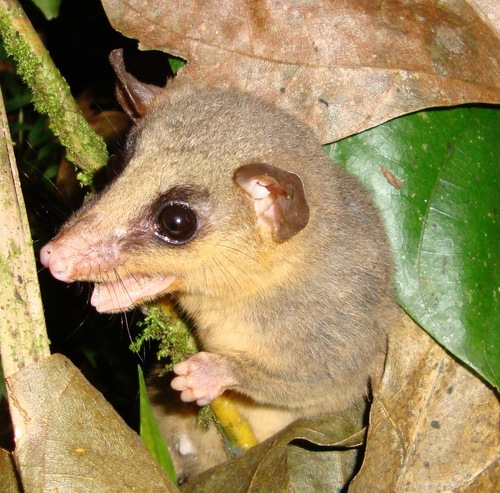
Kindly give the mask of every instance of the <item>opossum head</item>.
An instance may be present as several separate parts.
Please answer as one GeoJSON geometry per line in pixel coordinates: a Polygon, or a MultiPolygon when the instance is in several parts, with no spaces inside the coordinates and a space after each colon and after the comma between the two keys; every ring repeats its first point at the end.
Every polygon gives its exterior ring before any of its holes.
{"type": "Polygon", "coordinates": [[[82,280],[96,283],[91,303],[100,311],[122,311],[167,292],[194,293],[210,296],[242,296],[250,291],[263,290],[277,276],[286,276],[286,265],[275,256],[301,233],[309,221],[309,208],[301,174],[303,163],[312,157],[304,151],[304,139],[321,153],[313,134],[297,121],[272,106],[231,90],[213,90],[192,85],[175,84],[160,93],[142,84],[124,72],[120,76],[128,94],[123,100],[133,101],[129,114],[143,114],[129,135],[125,151],[126,165],[120,176],[101,194],[90,200],[68,222],[53,240],[42,248],[41,261],[57,279],[67,282],[82,280]]]}

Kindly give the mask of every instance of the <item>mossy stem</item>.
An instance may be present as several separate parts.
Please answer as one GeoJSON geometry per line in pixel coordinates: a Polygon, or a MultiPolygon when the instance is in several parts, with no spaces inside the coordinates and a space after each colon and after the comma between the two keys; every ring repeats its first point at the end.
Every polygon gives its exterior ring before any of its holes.
{"type": "Polygon", "coordinates": [[[104,141],[90,127],[80,111],[71,93],[68,85],[53,62],[35,30],[17,0],[0,0],[0,31],[6,51],[15,59],[18,73],[32,91],[35,108],[38,112],[48,115],[50,127],[61,143],[66,149],[68,159],[83,171],[88,178],[99,169],[107,163],[108,155],[104,141]]]}
{"type": "MultiPolygon", "coordinates": [[[[3,99],[0,92],[0,280],[0,352],[4,376],[7,382],[9,377],[21,369],[49,356],[49,341],[47,336],[30,231],[11,140],[3,99]]],[[[7,384],[7,393],[16,440],[25,432],[26,423],[20,411],[15,405],[15,397],[11,395],[7,384]]]]}

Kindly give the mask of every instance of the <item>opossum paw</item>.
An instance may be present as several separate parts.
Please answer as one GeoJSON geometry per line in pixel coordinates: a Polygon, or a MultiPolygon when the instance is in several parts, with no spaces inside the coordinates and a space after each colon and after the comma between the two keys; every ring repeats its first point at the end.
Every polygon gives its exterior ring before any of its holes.
{"type": "Polygon", "coordinates": [[[231,369],[231,362],[225,358],[211,353],[201,352],[190,357],[189,359],[174,366],[174,371],[177,376],[172,380],[171,385],[175,390],[181,391],[181,400],[185,402],[190,402],[195,401],[200,406],[208,404],[223,393],[227,389],[238,384],[238,382],[231,369]]]}

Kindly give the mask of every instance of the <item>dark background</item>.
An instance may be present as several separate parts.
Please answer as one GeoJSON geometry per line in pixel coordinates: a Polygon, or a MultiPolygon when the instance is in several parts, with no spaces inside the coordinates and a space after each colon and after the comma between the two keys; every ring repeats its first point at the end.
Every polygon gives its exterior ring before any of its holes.
{"type": "MultiPolygon", "coordinates": [[[[132,353],[128,347],[138,331],[136,323],[143,316],[136,312],[114,315],[98,315],[89,303],[91,287],[82,283],[65,284],[54,279],[38,264],[42,296],[52,353],[61,353],[68,356],[134,429],[138,427],[138,401],[137,364],[146,369],[156,361],[153,347],[144,348],[141,354],[132,353]]],[[[68,83],[75,98],[88,90],[96,95],[94,111],[103,112],[120,109],[114,97],[115,77],[108,60],[109,52],[116,48],[124,48],[127,67],[138,79],[162,85],[170,74],[167,56],[156,52],[141,52],[136,49],[137,42],[126,38],[111,28],[99,0],[63,0],[58,18],[48,21],[29,0],[20,0],[22,5],[57,66],[68,83]]],[[[16,75],[14,62],[3,57],[0,74],[0,81],[7,107],[24,194],[37,257],[40,247],[55,234],[60,226],[83,200],[85,191],[76,185],[74,195],[62,194],[55,184],[54,169],[59,176],[64,153],[48,128],[45,117],[38,116],[30,103],[9,112],[9,106],[15,106],[15,97],[26,93],[29,98],[29,91],[16,75]],[[16,133],[20,112],[26,131],[16,133]],[[34,133],[34,127],[42,129],[34,133]]],[[[12,433],[5,397],[0,397],[0,447],[13,450],[12,433]]],[[[123,144],[124,135],[118,135],[110,147],[112,153],[123,144]]]]}

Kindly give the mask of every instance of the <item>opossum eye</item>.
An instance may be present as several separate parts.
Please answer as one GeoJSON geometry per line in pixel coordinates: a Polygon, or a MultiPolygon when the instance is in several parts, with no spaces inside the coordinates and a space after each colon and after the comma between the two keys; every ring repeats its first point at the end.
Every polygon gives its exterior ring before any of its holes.
{"type": "Polygon", "coordinates": [[[198,220],[196,212],[187,204],[182,202],[169,202],[163,206],[158,215],[155,227],[155,234],[163,240],[172,244],[183,244],[189,242],[196,234],[198,227],[198,220]]]}

